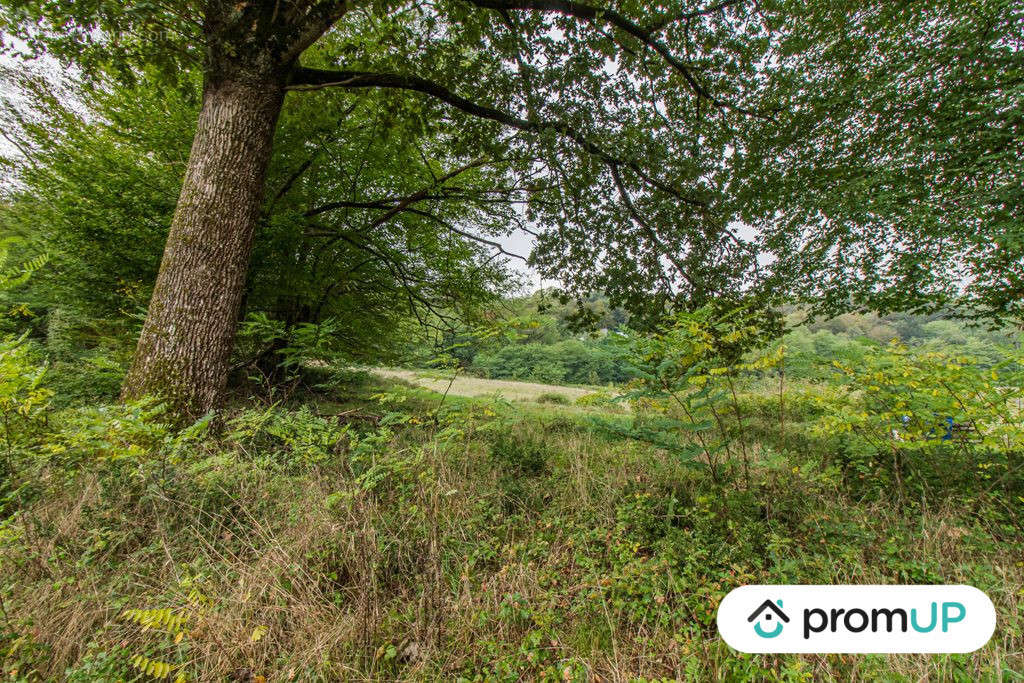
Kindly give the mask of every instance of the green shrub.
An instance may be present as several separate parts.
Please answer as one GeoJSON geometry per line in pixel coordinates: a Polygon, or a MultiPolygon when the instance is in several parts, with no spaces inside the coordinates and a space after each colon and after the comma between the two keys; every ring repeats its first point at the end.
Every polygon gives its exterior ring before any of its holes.
{"type": "Polygon", "coordinates": [[[563,405],[567,405],[569,402],[568,398],[563,394],[552,392],[546,392],[541,394],[536,398],[536,402],[563,405]]]}
{"type": "Polygon", "coordinates": [[[546,442],[531,434],[504,431],[498,433],[490,448],[491,457],[498,468],[498,485],[503,495],[503,502],[507,511],[536,509],[543,493],[534,480],[549,472],[549,462],[552,454],[546,442]]]}
{"type": "Polygon", "coordinates": [[[10,337],[0,339],[0,452],[0,521],[6,517],[14,504],[13,498],[20,484],[21,461],[32,454],[44,443],[51,403],[52,391],[43,385],[48,366],[40,363],[36,350],[25,334],[18,338],[10,337]]]}
{"type": "Polygon", "coordinates": [[[92,406],[69,409],[60,414],[56,429],[47,435],[45,445],[39,453],[47,462],[66,470],[91,469],[103,464],[126,464],[131,467],[151,463],[180,463],[192,455],[191,451],[206,433],[213,416],[209,415],[179,430],[167,414],[165,405],[149,397],[128,403],[92,406]]]}
{"type": "Polygon", "coordinates": [[[610,392],[602,390],[582,395],[575,400],[575,404],[581,406],[594,406],[609,405],[614,398],[610,392]]]}
{"type": "Polygon", "coordinates": [[[681,462],[694,466],[707,468],[717,483],[724,483],[739,467],[749,481],[751,456],[745,433],[748,418],[741,410],[738,387],[741,381],[762,375],[781,361],[784,351],[782,347],[766,352],[753,352],[771,333],[772,319],[765,323],[763,314],[740,308],[723,314],[710,305],[692,312],[681,312],[659,330],[645,334],[628,331],[620,338],[624,356],[637,375],[616,400],[629,402],[634,411],[633,422],[596,418],[595,422],[611,432],[651,444],[667,451],[681,462]]]}
{"type": "Polygon", "coordinates": [[[1004,348],[1001,362],[995,367],[985,367],[970,356],[893,344],[869,351],[856,366],[837,362],[837,383],[847,391],[821,397],[826,411],[813,427],[817,436],[834,438],[840,460],[849,473],[851,486],[871,486],[881,491],[895,490],[917,496],[932,489],[969,492],[997,487],[1019,491],[1024,484],[1021,471],[1024,460],[1024,427],[1020,422],[1019,405],[1024,395],[1024,363],[1019,351],[1004,348]]]}
{"type": "Polygon", "coordinates": [[[2,431],[0,435],[9,453],[37,433],[43,426],[53,392],[43,385],[48,368],[47,364],[40,362],[39,354],[26,335],[16,338],[0,339],[0,427],[2,431]]]}
{"type": "Polygon", "coordinates": [[[504,472],[519,476],[537,476],[547,471],[547,464],[551,454],[548,446],[543,440],[531,435],[524,436],[514,433],[503,432],[498,434],[491,446],[490,452],[492,458],[504,472]]]}
{"type": "Polygon", "coordinates": [[[294,412],[274,406],[264,410],[247,410],[230,419],[227,440],[237,446],[246,458],[268,467],[279,468],[285,471],[300,471],[336,458],[349,444],[348,434],[350,427],[331,418],[317,416],[309,405],[305,405],[294,412]]]}

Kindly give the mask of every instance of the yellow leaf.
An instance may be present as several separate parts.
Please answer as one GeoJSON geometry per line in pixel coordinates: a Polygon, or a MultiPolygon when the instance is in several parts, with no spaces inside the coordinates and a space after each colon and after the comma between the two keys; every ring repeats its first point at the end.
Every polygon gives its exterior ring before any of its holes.
{"type": "Polygon", "coordinates": [[[252,633],[250,637],[250,642],[257,642],[263,638],[269,630],[269,627],[265,625],[260,625],[255,628],[252,633]]]}

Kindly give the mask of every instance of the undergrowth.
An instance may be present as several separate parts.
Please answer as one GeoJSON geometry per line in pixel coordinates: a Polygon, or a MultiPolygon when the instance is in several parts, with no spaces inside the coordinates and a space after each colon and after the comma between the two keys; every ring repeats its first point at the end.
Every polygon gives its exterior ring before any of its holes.
{"type": "Polygon", "coordinates": [[[0,350],[0,403],[5,421],[0,498],[0,651],[4,673],[14,680],[685,680],[1014,680],[1024,675],[1023,481],[1012,391],[1017,365],[979,370],[966,361],[879,347],[857,368],[838,367],[834,383],[788,383],[776,368],[784,354],[725,365],[693,325],[673,328],[669,345],[649,336],[633,356],[639,379],[618,394],[597,394],[575,405],[456,397],[317,366],[282,395],[239,392],[225,411],[182,428],[153,400],[119,405],[84,390],[92,373],[110,374],[111,363],[83,364],[57,379],[26,340],[11,339],[0,350]],[[988,593],[999,614],[994,638],[978,652],[961,655],[743,655],[728,648],[717,635],[714,615],[721,597],[740,584],[969,583],[988,593]],[[943,440],[942,421],[948,413],[977,430],[943,440]],[[956,395],[921,394],[919,384],[937,376],[956,395]],[[1001,413],[982,409],[998,398],[1001,413]]]}
{"type": "Polygon", "coordinates": [[[1022,672],[1020,506],[1002,506],[996,496],[945,495],[915,499],[849,493],[848,473],[836,459],[761,444],[747,477],[720,483],[665,451],[603,432],[573,412],[560,416],[493,401],[453,399],[438,407],[435,396],[393,385],[343,405],[309,402],[298,406],[237,409],[218,425],[202,422],[182,431],[165,425],[158,405],[76,408],[51,416],[46,444],[16,460],[0,534],[4,635],[0,638],[5,670],[17,678],[216,680],[448,680],[829,679],[1011,677],[1022,672]],[[750,656],[730,651],[717,636],[713,620],[717,603],[733,587],[747,583],[971,583],[991,595],[1000,616],[996,635],[987,647],[970,655],[817,656],[750,656]]]}

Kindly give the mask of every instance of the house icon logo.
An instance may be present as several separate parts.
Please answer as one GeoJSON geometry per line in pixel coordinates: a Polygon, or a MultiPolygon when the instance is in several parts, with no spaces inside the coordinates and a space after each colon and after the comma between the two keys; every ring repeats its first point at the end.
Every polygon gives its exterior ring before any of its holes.
{"type": "Polygon", "coordinates": [[[774,638],[782,633],[784,622],[788,623],[790,619],[782,610],[782,599],[774,601],[766,600],[748,617],[747,622],[755,622],[754,630],[761,638],[774,638]]]}

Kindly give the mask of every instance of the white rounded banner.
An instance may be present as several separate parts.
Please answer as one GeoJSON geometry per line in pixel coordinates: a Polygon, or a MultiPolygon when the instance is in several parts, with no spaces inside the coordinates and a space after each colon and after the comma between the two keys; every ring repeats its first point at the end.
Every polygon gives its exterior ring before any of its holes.
{"type": "Polygon", "coordinates": [[[734,649],[749,653],[963,653],[973,651],[985,645],[994,633],[997,615],[992,602],[982,591],[966,585],[749,585],[734,589],[721,601],[717,616],[718,629],[725,642],[734,649]]]}

